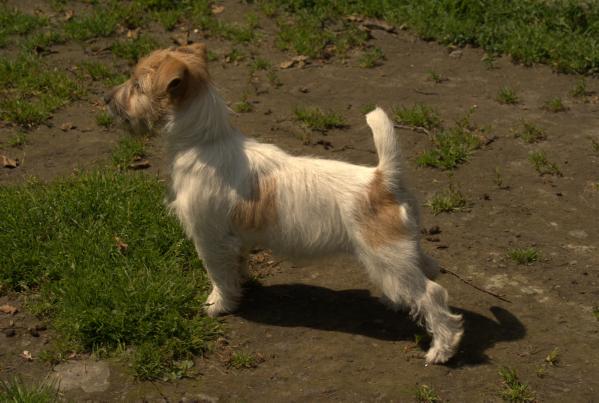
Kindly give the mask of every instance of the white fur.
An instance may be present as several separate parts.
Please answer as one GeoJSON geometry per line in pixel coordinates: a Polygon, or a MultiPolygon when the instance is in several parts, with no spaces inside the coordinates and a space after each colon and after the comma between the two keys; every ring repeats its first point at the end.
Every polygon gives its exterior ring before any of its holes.
{"type": "Polygon", "coordinates": [[[372,130],[380,162],[377,168],[349,164],[344,162],[304,157],[293,157],[273,145],[259,143],[245,137],[230,125],[226,106],[210,85],[189,107],[173,116],[165,126],[172,171],[169,206],[179,218],[188,236],[192,239],[212,281],[213,289],[207,301],[207,313],[212,316],[235,310],[241,298],[242,282],[247,275],[245,264],[246,251],[256,245],[270,248],[276,253],[294,257],[310,257],[341,252],[354,254],[363,264],[373,282],[381,288],[387,301],[394,307],[407,306],[413,316],[423,321],[434,338],[426,357],[428,363],[446,362],[454,353],[462,335],[461,316],[451,314],[447,306],[447,292],[432,280],[438,272],[435,261],[422,253],[418,243],[418,219],[416,204],[401,184],[399,173],[399,150],[392,124],[383,110],[378,108],[368,114],[366,120],[372,130]],[[411,234],[400,240],[391,240],[384,247],[372,248],[362,237],[357,216],[361,200],[365,198],[369,184],[373,181],[376,168],[383,172],[385,184],[395,195],[401,206],[398,212],[411,234]],[[252,181],[255,176],[276,178],[276,224],[260,231],[241,231],[231,225],[231,212],[236,204],[250,196],[252,181]]]}

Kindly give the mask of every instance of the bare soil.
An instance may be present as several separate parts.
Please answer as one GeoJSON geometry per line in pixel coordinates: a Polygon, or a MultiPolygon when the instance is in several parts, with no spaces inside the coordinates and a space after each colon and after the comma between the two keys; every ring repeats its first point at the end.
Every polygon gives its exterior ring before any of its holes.
{"type": "MultiPolygon", "coordinates": [[[[485,294],[452,276],[442,275],[439,282],[449,290],[452,308],[465,316],[465,338],[456,357],[447,365],[425,367],[415,335],[425,333],[403,313],[391,313],[378,300],[378,293],[354,258],[340,257],[304,264],[278,260],[264,252],[255,253],[252,269],[261,276],[260,284],[249,287],[239,312],[222,318],[227,331],[215,352],[196,361],[196,377],[168,382],[137,382],[124,362],[109,361],[110,373],[99,388],[72,387],[64,392],[67,399],[87,401],[411,401],[418,383],[430,385],[446,401],[499,401],[502,385],[498,370],[503,366],[511,366],[536,394],[538,401],[599,401],[599,323],[591,311],[599,302],[599,153],[593,150],[590,138],[599,141],[599,104],[593,95],[580,100],[569,95],[578,77],[553,74],[548,66],[523,67],[512,64],[508,58],[497,59],[496,68],[488,70],[481,50],[468,48],[455,52],[440,45],[423,41],[406,32],[373,31],[372,43],[383,50],[387,59],[382,66],[372,69],[359,68],[356,54],[346,60],[312,61],[303,68],[276,69],[282,85],[275,88],[261,71],[251,81],[248,63],[224,63],[224,56],[233,45],[197,34],[220,58],[210,66],[213,78],[225,99],[234,104],[247,93],[255,111],[233,116],[234,123],[250,136],[275,144],[292,154],[316,156],[372,165],[378,161],[361,109],[364,105],[377,104],[391,112],[393,106],[425,103],[437,109],[448,124],[476,106],[473,119],[479,126],[488,126],[495,140],[475,152],[469,161],[452,173],[416,166],[415,158],[432,143],[425,133],[398,129],[404,160],[405,177],[422,203],[450,183],[457,184],[470,203],[467,211],[435,216],[422,206],[423,227],[439,226],[441,231],[432,242],[423,239],[424,247],[446,267],[470,282],[498,294],[510,302],[485,294]],[[346,129],[332,130],[325,134],[307,132],[293,120],[293,109],[299,105],[312,105],[340,112],[350,124],[346,129]],[[540,176],[528,161],[529,152],[540,149],[561,168],[564,177],[540,176]],[[513,135],[525,119],[546,130],[548,140],[529,146],[513,135]],[[226,361],[232,351],[246,351],[262,357],[256,369],[228,369],[226,361]],[[535,246],[542,259],[529,266],[519,266],[506,256],[509,248],[535,246]],[[502,86],[514,87],[522,102],[513,106],[499,104],[495,97],[502,86]],[[562,97],[569,109],[559,114],[543,110],[544,101],[556,96],[562,97]],[[555,348],[559,348],[559,362],[554,367],[544,359],[555,348]],[[449,80],[438,84],[428,80],[429,71],[436,71],[449,80]],[[502,173],[503,186],[494,182],[496,167],[502,173]]],[[[5,123],[0,129],[0,153],[21,160],[17,169],[0,168],[0,184],[20,183],[32,175],[46,181],[106,162],[121,133],[118,129],[102,130],[95,123],[102,87],[95,94],[56,113],[52,120],[28,134],[29,143],[22,148],[8,147],[7,140],[17,129],[5,123]],[[59,127],[69,121],[74,128],[64,131],[59,127]]],[[[35,336],[28,330],[39,323],[22,309],[15,315],[0,314],[0,329],[15,328],[12,338],[0,333],[0,379],[17,373],[32,381],[61,370],[35,359],[53,333],[44,329],[35,336]],[[28,362],[18,355],[25,349],[35,358],[28,362]]],[[[248,48],[275,66],[291,57],[275,48],[272,22],[262,17],[263,40],[248,48]]],[[[54,65],[68,69],[75,61],[91,57],[88,44],[55,46],[54,65]]],[[[165,175],[161,139],[155,137],[150,148],[151,172],[165,175]]],[[[235,19],[244,14],[246,6],[227,0],[223,17],[235,19]]],[[[20,307],[20,298],[8,296],[0,300],[20,307]]],[[[172,34],[153,27],[168,45],[172,34]]],[[[599,80],[587,79],[589,90],[599,90],[599,80]]],[[[92,359],[78,356],[72,360],[95,366],[92,359]]],[[[93,54],[95,58],[113,63],[111,55],[93,54]]]]}

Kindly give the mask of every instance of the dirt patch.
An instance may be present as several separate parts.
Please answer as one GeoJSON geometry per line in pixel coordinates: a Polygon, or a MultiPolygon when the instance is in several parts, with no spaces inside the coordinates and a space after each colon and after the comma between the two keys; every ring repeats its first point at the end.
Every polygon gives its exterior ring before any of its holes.
{"type": "MultiPolygon", "coordinates": [[[[591,139],[599,140],[599,104],[590,96],[582,100],[568,96],[578,78],[555,74],[547,67],[524,68],[502,58],[489,70],[480,50],[467,48],[457,55],[442,46],[419,40],[405,32],[373,31],[373,44],[382,49],[387,59],[381,67],[361,69],[355,56],[329,63],[318,62],[275,71],[282,85],[274,86],[260,73],[248,83],[250,69],[246,63],[225,63],[231,44],[207,38],[208,47],[220,57],[209,65],[216,85],[231,105],[246,96],[254,111],[233,115],[234,123],[248,135],[279,146],[293,154],[312,155],[371,165],[376,164],[376,154],[361,108],[375,103],[390,111],[394,106],[424,103],[437,109],[446,123],[458,118],[476,105],[473,120],[496,136],[493,142],[474,152],[470,160],[450,175],[442,171],[416,167],[416,157],[431,144],[426,134],[409,130],[398,130],[404,161],[405,176],[418,199],[423,202],[450,183],[456,183],[470,203],[468,211],[434,216],[423,206],[423,226],[439,225],[440,232],[423,246],[445,266],[470,281],[512,301],[508,304],[478,291],[452,277],[442,276],[440,281],[449,291],[453,309],[465,316],[465,338],[456,357],[449,365],[425,367],[415,336],[424,333],[403,313],[391,313],[377,299],[378,294],[354,259],[337,258],[298,266],[263,254],[254,256],[251,263],[260,283],[248,289],[239,312],[225,317],[228,348],[260,354],[265,360],[252,370],[230,370],[216,352],[196,361],[196,377],[168,382],[135,382],[125,364],[111,361],[107,390],[65,389],[65,397],[73,399],[171,401],[251,400],[274,401],[399,401],[412,400],[417,383],[431,385],[443,399],[457,401],[497,401],[502,383],[497,371],[503,366],[513,367],[541,401],[592,401],[599,396],[599,324],[591,311],[599,302],[599,229],[599,154],[593,150],[591,139]],[[343,114],[350,127],[321,133],[306,131],[294,121],[294,107],[311,104],[343,114]],[[539,176],[527,158],[531,151],[540,149],[559,166],[564,176],[539,176]],[[524,119],[544,128],[548,138],[539,144],[526,144],[513,135],[524,119]],[[529,266],[517,265],[506,256],[509,248],[534,246],[541,258],[529,266]],[[504,85],[516,89],[521,103],[502,106],[495,98],[504,85]],[[546,101],[556,96],[562,97],[569,109],[557,114],[542,108],[546,101]],[[556,366],[547,363],[545,357],[557,346],[561,358],[556,366]],[[448,79],[437,84],[428,77],[431,70],[448,79]]],[[[48,126],[41,126],[28,135],[29,143],[20,148],[8,147],[7,140],[16,130],[10,126],[0,127],[0,153],[21,160],[18,169],[0,168],[0,184],[18,183],[32,175],[48,180],[106,161],[120,134],[119,129],[101,130],[94,124],[98,103],[91,97],[57,112],[48,126]],[[66,121],[75,126],[65,131],[60,128],[66,121]]],[[[15,328],[15,336],[0,335],[1,379],[20,373],[31,381],[61,370],[40,362],[39,356],[51,331],[35,337],[27,330],[37,322],[20,308],[19,299],[4,297],[0,302],[15,304],[21,309],[15,316],[0,313],[0,328],[15,328]],[[19,357],[25,349],[33,353],[33,362],[19,357]]],[[[290,57],[274,48],[267,21],[263,43],[249,48],[276,66],[290,57]]],[[[154,139],[149,154],[153,172],[164,173],[161,139],[154,139]]],[[[242,15],[246,7],[227,1],[224,14],[242,15]]],[[[88,57],[80,46],[68,49],[69,60],[88,57]]],[[[587,79],[589,90],[599,90],[597,79],[587,79]]]]}

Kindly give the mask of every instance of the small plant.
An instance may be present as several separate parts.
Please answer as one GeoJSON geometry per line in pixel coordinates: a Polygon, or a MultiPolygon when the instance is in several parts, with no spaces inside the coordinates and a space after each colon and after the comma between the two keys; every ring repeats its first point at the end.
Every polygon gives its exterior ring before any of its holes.
{"type": "Polygon", "coordinates": [[[235,64],[241,61],[245,58],[245,56],[238,48],[234,47],[233,47],[230,52],[228,52],[225,56],[225,62],[235,64]]]}
{"type": "Polygon", "coordinates": [[[314,107],[297,107],[294,111],[296,119],[310,129],[316,131],[324,133],[328,130],[335,128],[342,128],[347,126],[342,116],[334,112],[330,111],[325,112],[318,108],[314,107]]]}
{"type": "Polygon", "coordinates": [[[106,65],[102,63],[91,61],[84,61],[79,65],[80,69],[84,71],[95,81],[102,81],[107,84],[113,86],[125,81],[125,76],[121,74],[117,73],[113,71],[106,65]]]}
{"type": "Polygon", "coordinates": [[[519,98],[514,90],[509,87],[506,86],[501,88],[497,96],[497,101],[502,104],[511,105],[513,105],[519,103],[519,98]]]}
{"type": "Polygon", "coordinates": [[[542,151],[534,151],[529,156],[529,160],[533,165],[535,169],[541,176],[546,175],[563,176],[562,172],[556,164],[548,160],[545,153],[542,151]]]}
{"type": "Polygon", "coordinates": [[[121,139],[112,154],[113,165],[120,169],[126,169],[135,159],[139,159],[145,157],[146,153],[143,140],[129,136],[128,136],[121,139]]]}
{"type": "Polygon", "coordinates": [[[547,372],[546,369],[545,365],[542,365],[538,367],[535,373],[538,378],[543,378],[545,377],[547,372]]]}
{"type": "Polygon", "coordinates": [[[254,109],[252,104],[244,97],[242,100],[234,104],[233,107],[234,111],[238,113],[248,113],[250,112],[254,109]]]}
{"type": "Polygon", "coordinates": [[[555,97],[545,102],[544,107],[544,109],[554,113],[562,112],[567,110],[568,109],[564,104],[561,98],[559,97],[555,97]]]}
{"type": "Polygon", "coordinates": [[[376,105],[374,104],[366,104],[360,107],[360,112],[365,115],[372,111],[376,108],[376,105]]]}
{"type": "Polygon", "coordinates": [[[545,358],[545,362],[552,366],[558,366],[558,365],[560,361],[560,355],[559,348],[555,347],[545,358]]]}
{"type": "Polygon", "coordinates": [[[527,248],[518,248],[512,249],[508,252],[508,256],[519,265],[529,265],[535,262],[539,259],[539,255],[536,249],[530,247],[527,248]]]}
{"type": "Polygon", "coordinates": [[[439,128],[441,125],[441,120],[438,113],[432,108],[423,104],[416,103],[411,107],[400,107],[395,110],[395,120],[400,123],[415,127],[421,127],[427,129],[439,128]]]}
{"type": "Polygon", "coordinates": [[[591,93],[587,88],[586,81],[584,78],[580,78],[576,83],[575,87],[572,89],[571,94],[574,97],[579,98],[587,96],[591,94],[591,93]]]}
{"type": "Polygon", "coordinates": [[[113,124],[114,120],[112,115],[106,111],[103,110],[96,115],[96,121],[97,125],[105,128],[109,128],[113,124]]]}
{"type": "Polygon", "coordinates": [[[599,306],[594,306],[592,312],[593,315],[598,322],[599,320],[599,306]]]}
{"type": "Polygon", "coordinates": [[[280,79],[275,70],[271,69],[267,71],[267,79],[269,80],[270,84],[276,88],[278,88],[283,85],[282,81],[280,79]]]}
{"type": "Polygon", "coordinates": [[[595,138],[590,138],[592,146],[592,148],[595,153],[599,153],[599,141],[594,139],[595,138]]]}
{"type": "Polygon", "coordinates": [[[36,385],[26,385],[21,378],[14,378],[9,381],[0,381],[0,401],[4,402],[27,403],[51,403],[59,401],[58,390],[55,384],[51,383],[43,383],[36,385]]]}
{"type": "Polygon", "coordinates": [[[522,128],[516,133],[516,137],[521,138],[525,142],[529,144],[536,143],[546,139],[547,137],[543,129],[540,128],[531,123],[527,122],[522,122],[522,128]]]}
{"type": "Polygon", "coordinates": [[[8,141],[8,145],[12,147],[20,147],[26,144],[27,144],[27,134],[24,132],[18,132],[12,136],[8,141]]]}
{"type": "Polygon", "coordinates": [[[467,205],[467,201],[461,192],[452,185],[450,185],[447,190],[435,194],[426,204],[431,209],[433,214],[437,215],[443,212],[448,212],[448,213],[464,209],[467,205]]]}
{"type": "Polygon", "coordinates": [[[373,68],[382,65],[385,58],[383,51],[377,47],[368,50],[363,53],[359,60],[360,66],[364,68],[373,68]]]}
{"type": "Polygon", "coordinates": [[[77,40],[83,41],[97,37],[109,37],[115,32],[119,22],[118,14],[105,9],[95,11],[91,14],[80,17],[76,17],[69,21],[65,25],[65,31],[68,36],[77,40]]]}
{"type": "Polygon", "coordinates": [[[181,11],[173,9],[165,10],[155,11],[153,14],[154,19],[160,23],[167,31],[171,31],[175,28],[181,17],[181,11]]]}
{"type": "Polygon", "coordinates": [[[492,70],[497,68],[496,63],[497,59],[496,55],[491,53],[488,53],[483,56],[482,60],[487,70],[492,70]]]}
{"type": "Polygon", "coordinates": [[[432,70],[428,72],[428,80],[438,84],[442,83],[448,80],[447,78],[443,76],[439,73],[435,71],[432,70]]]}
{"type": "Polygon", "coordinates": [[[495,167],[493,181],[496,186],[500,189],[509,189],[509,186],[505,185],[502,173],[498,167],[495,167]]]}
{"type": "Polygon", "coordinates": [[[421,384],[417,386],[415,393],[415,398],[417,402],[426,403],[430,403],[442,401],[432,387],[424,384],[421,384]]]}
{"type": "Polygon", "coordinates": [[[513,369],[504,367],[500,369],[499,374],[502,378],[504,387],[500,394],[503,400],[510,402],[532,402],[535,400],[534,393],[530,391],[527,385],[520,382],[516,373],[513,369]]]}
{"type": "Polygon", "coordinates": [[[264,59],[260,58],[256,58],[253,62],[251,67],[253,71],[259,71],[261,70],[266,71],[271,69],[272,68],[272,64],[268,61],[264,59]]]}
{"type": "Polygon", "coordinates": [[[233,353],[227,363],[228,367],[236,369],[249,369],[256,368],[259,363],[258,358],[254,355],[250,353],[242,352],[241,351],[233,353]]]}
{"type": "Polygon", "coordinates": [[[143,35],[141,35],[134,39],[120,40],[113,44],[111,49],[113,54],[127,60],[132,63],[136,62],[143,56],[144,56],[159,46],[156,40],[151,37],[143,35]]]}

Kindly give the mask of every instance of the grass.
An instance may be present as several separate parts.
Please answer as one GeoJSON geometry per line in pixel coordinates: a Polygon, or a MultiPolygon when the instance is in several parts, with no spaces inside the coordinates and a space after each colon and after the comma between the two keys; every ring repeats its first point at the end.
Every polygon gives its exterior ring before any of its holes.
{"type": "Polygon", "coordinates": [[[26,14],[19,11],[4,4],[0,4],[0,48],[8,44],[8,36],[13,35],[23,35],[28,33],[41,26],[45,26],[47,23],[47,19],[42,17],[26,14]]]}
{"type": "Polygon", "coordinates": [[[114,34],[120,21],[118,15],[110,10],[103,8],[105,9],[95,9],[91,14],[76,16],[71,20],[65,23],[64,29],[66,34],[71,38],[81,41],[85,41],[93,38],[102,37],[108,37],[114,34]]]}
{"type": "Polygon", "coordinates": [[[114,119],[112,115],[106,111],[105,112],[104,110],[99,112],[96,116],[96,123],[97,125],[102,127],[107,128],[111,127],[114,121],[114,119]]]}
{"type": "Polygon", "coordinates": [[[367,68],[373,68],[382,65],[385,59],[385,55],[381,49],[377,47],[372,48],[367,50],[360,56],[359,63],[360,67],[367,68]]]}
{"type": "Polygon", "coordinates": [[[418,165],[432,167],[444,170],[451,170],[456,168],[461,164],[467,161],[472,152],[480,147],[481,143],[481,139],[478,134],[480,130],[471,122],[470,118],[472,110],[465,117],[458,121],[453,127],[436,131],[432,134],[433,148],[426,151],[419,155],[416,161],[418,165]]]}
{"type": "Polygon", "coordinates": [[[272,69],[272,64],[267,60],[258,57],[253,61],[251,65],[251,69],[254,71],[268,71],[268,70],[272,69]]]}
{"type": "Polygon", "coordinates": [[[591,142],[591,144],[592,148],[595,153],[599,153],[599,141],[594,139],[595,138],[590,138],[591,142]]]}
{"type": "Polygon", "coordinates": [[[14,147],[20,147],[27,144],[28,140],[27,137],[27,133],[19,131],[15,134],[9,138],[8,143],[9,146],[14,147]]]}
{"type": "Polygon", "coordinates": [[[515,371],[506,367],[500,368],[499,374],[503,381],[503,389],[500,394],[502,399],[509,402],[520,403],[531,402],[535,401],[534,393],[530,390],[528,386],[520,381],[515,371]]]}
{"type": "Polygon", "coordinates": [[[295,118],[308,128],[312,130],[324,133],[330,129],[346,127],[346,122],[342,116],[332,111],[323,111],[316,107],[298,107],[294,109],[295,118]]]}
{"type": "Polygon", "coordinates": [[[26,126],[36,125],[42,123],[49,118],[54,111],[83,95],[84,90],[67,72],[47,66],[39,57],[22,54],[14,59],[0,59],[0,119],[26,126]]]}
{"type": "Polygon", "coordinates": [[[114,71],[108,66],[106,64],[94,61],[84,61],[79,64],[79,67],[82,71],[86,72],[93,81],[101,81],[105,84],[109,86],[114,86],[121,83],[125,80],[125,76],[114,71]]]}
{"type": "Polygon", "coordinates": [[[163,185],[156,179],[145,175],[121,174],[114,170],[106,169],[97,172],[80,174],[49,184],[36,182],[0,188],[0,226],[0,249],[4,251],[4,267],[0,274],[0,287],[7,291],[36,290],[28,305],[33,313],[50,321],[64,347],[77,351],[99,351],[130,356],[137,378],[151,379],[178,372],[181,362],[209,350],[210,343],[220,332],[219,323],[201,313],[209,285],[207,277],[191,243],[186,240],[178,224],[165,210],[162,203],[163,185]]]}
{"type": "Polygon", "coordinates": [[[509,87],[502,87],[498,93],[497,98],[496,98],[498,102],[502,104],[511,105],[518,104],[519,102],[519,98],[515,91],[509,87]]]}
{"type": "Polygon", "coordinates": [[[112,154],[113,165],[121,170],[125,169],[136,159],[145,157],[146,153],[143,139],[131,136],[126,136],[121,139],[112,154]]]}
{"type": "Polygon", "coordinates": [[[594,306],[592,310],[592,313],[596,320],[599,321],[599,306],[594,306]]]}
{"type": "Polygon", "coordinates": [[[576,98],[581,98],[592,94],[592,92],[588,90],[586,80],[583,78],[579,78],[576,83],[575,87],[571,90],[571,95],[576,98]]]}
{"type": "Polygon", "coordinates": [[[449,213],[462,210],[467,206],[467,201],[461,192],[452,185],[450,185],[446,190],[436,193],[431,199],[426,202],[426,206],[430,208],[433,214],[436,215],[445,212],[449,213]]]}
{"type": "Polygon", "coordinates": [[[554,97],[545,102],[543,108],[548,111],[555,113],[567,111],[568,109],[564,104],[561,98],[559,97],[554,97]]]}
{"type": "Polygon", "coordinates": [[[526,143],[530,144],[539,142],[548,139],[544,130],[529,122],[522,122],[522,126],[520,130],[516,132],[515,136],[521,139],[526,143]]]}
{"type": "Polygon", "coordinates": [[[0,401],[4,402],[25,403],[53,403],[59,401],[58,389],[53,383],[42,383],[35,385],[26,385],[21,378],[14,378],[9,381],[0,381],[0,401]]]}
{"type": "Polygon", "coordinates": [[[545,358],[545,362],[552,366],[558,366],[560,362],[560,353],[559,348],[556,347],[550,352],[548,354],[545,358]]]}
{"type": "Polygon", "coordinates": [[[409,107],[400,107],[395,109],[394,113],[396,122],[415,127],[421,127],[427,129],[439,128],[441,125],[441,120],[438,113],[432,108],[424,104],[417,103],[409,107]]]}
{"type": "Polygon", "coordinates": [[[256,368],[259,362],[258,358],[254,354],[239,351],[232,354],[230,358],[227,362],[227,366],[231,368],[238,369],[249,369],[256,368]]]}
{"type": "Polygon", "coordinates": [[[428,80],[438,84],[442,83],[448,80],[448,79],[439,73],[435,71],[432,70],[428,72],[428,80]]]}
{"type": "Polygon", "coordinates": [[[556,164],[548,160],[546,154],[542,151],[536,151],[529,154],[529,160],[534,167],[537,172],[542,176],[544,175],[563,176],[562,172],[556,164]]]}
{"type": "Polygon", "coordinates": [[[253,105],[244,97],[245,98],[238,102],[233,105],[233,110],[238,113],[248,113],[253,111],[254,109],[253,105]]]}
{"type": "Polygon", "coordinates": [[[131,63],[136,63],[139,59],[158,47],[158,42],[153,37],[145,35],[141,35],[134,39],[119,40],[113,44],[111,49],[113,54],[127,60],[131,63]]]}
{"type": "Polygon", "coordinates": [[[508,251],[508,256],[515,262],[520,265],[529,265],[539,260],[539,253],[535,248],[529,247],[527,248],[518,248],[512,249],[508,251]]]}
{"type": "Polygon", "coordinates": [[[425,384],[421,384],[417,386],[414,397],[417,402],[427,403],[440,402],[441,400],[438,395],[433,388],[425,384]]]}

